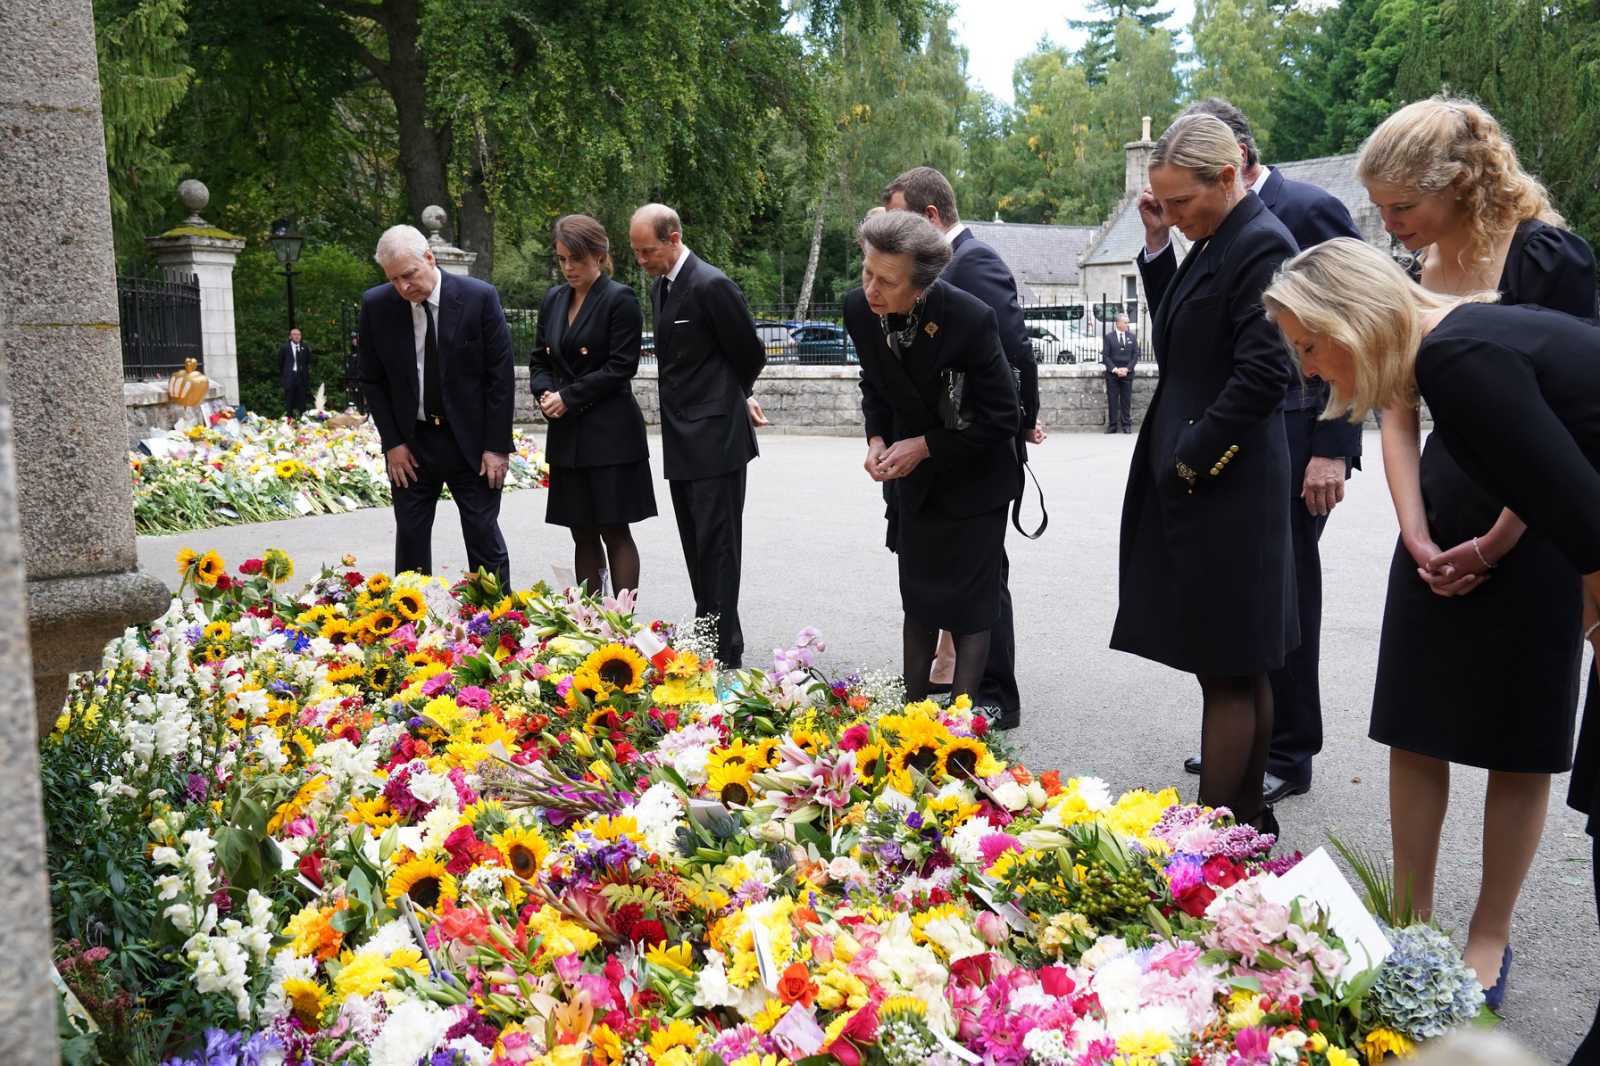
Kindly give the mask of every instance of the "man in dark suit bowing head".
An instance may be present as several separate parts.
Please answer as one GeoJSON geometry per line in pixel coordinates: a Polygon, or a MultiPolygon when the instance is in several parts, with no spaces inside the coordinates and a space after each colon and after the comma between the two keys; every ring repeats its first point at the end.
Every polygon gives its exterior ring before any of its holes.
{"type": "Polygon", "coordinates": [[[421,231],[403,224],[389,229],[380,238],[375,257],[390,281],[365,293],[359,320],[359,365],[363,392],[385,451],[396,522],[396,569],[432,573],[431,533],[438,497],[447,484],[458,509],[470,570],[485,569],[509,585],[509,558],[498,523],[502,487],[512,446],[513,378],[511,335],[495,288],[480,280],[441,271],[421,231]]]}
{"type": "MultiPolygon", "coordinates": [[[[1016,373],[1023,410],[1017,448],[1024,449],[1026,443],[1042,444],[1046,434],[1038,420],[1039,400],[1037,363],[1026,330],[1013,274],[993,247],[975,237],[970,228],[960,221],[952,185],[939,170],[924,166],[904,171],[883,190],[882,203],[889,210],[908,210],[928,218],[951,245],[953,255],[940,278],[986,303],[994,312],[1004,355],[1016,373]]],[[[1001,612],[992,629],[988,662],[976,700],[997,728],[1010,729],[1020,725],[1020,693],[1016,679],[1014,618],[1009,585],[1009,558],[1002,554],[1001,612]]]]}
{"type": "Polygon", "coordinates": [[[738,614],[742,543],[742,519],[748,462],[758,454],[754,428],[768,424],[752,391],[767,357],[743,295],[726,275],[684,246],[678,213],[663,204],[646,204],[633,214],[628,237],[638,264],[655,279],[651,287],[660,400],[664,466],[694,598],[696,617],[717,616],[719,664],[740,667],[745,644],[738,614]]]}
{"type": "MultiPolygon", "coordinates": [[[[1343,498],[1346,479],[1360,464],[1362,429],[1343,419],[1320,420],[1329,396],[1327,383],[1319,379],[1292,379],[1283,406],[1290,455],[1291,535],[1297,579],[1301,645],[1287,656],[1284,667],[1269,674],[1274,700],[1274,723],[1264,788],[1268,803],[1310,790],[1313,756],[1321,751],[1323,739],[1319,676],[1322,588],[1319,540],[1331,512],[1343,498]]],[[[1243,182],[1291,233],[1301,251],[1336,237],[1361,238],[1348,209],[1339,199],[1318,186],[1288,179],[1263,163],[1245,115],[1226,100],[1211,98],[1192,104],[1185,113],[1206,113],[1223,121],[1234,134],[1244,158],[1243,182]]],[[[1198,773],[1199,758],[1190,758],[1184,765],[1198,773]]]]}

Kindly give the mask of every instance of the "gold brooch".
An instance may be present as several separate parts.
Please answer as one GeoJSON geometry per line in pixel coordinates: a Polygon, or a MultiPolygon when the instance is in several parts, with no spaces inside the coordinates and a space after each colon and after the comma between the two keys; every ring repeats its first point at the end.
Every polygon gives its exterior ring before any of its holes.
{"type": "Polygon", "coordinates": [[[931,338],[935,336],[939,329],[939,326],[933,322],[929,322],[924,327],[924,332],[931,338]]]}

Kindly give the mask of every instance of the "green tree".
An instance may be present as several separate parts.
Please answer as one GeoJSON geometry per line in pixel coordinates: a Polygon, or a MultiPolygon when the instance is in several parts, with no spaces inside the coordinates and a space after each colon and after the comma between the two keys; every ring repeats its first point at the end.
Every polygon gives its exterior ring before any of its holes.
{"type": "Polygon", "coordinates": [[[1270,0],[1197,0],[1191,31],[1195,65],[1189,76],[1189,91],[1194,98],[1223,97],[1242,110],[1248,118],[1264,159],[1277,155],[1272,137],[1274,117],[1271,104],[1284,82],[1284,31],[1281,13],[1270,0]]]}
{"type": "Polygon", "coordinates": [[[1109,64],[1122,56],[1118,39],[1118,29],[1123,20],[1131,19],[1146,31],[1157,30],[1172,14],[1172,10],[1157,10],[1158,0],[1091,0],[1090,11],[1100,17],[1078,20],[1068,20],[1068,26],[1073,29],[1089,31],[1086,40],[1077,57],[1090,84],[1097,85],[1105,79],[1109,64]]]}

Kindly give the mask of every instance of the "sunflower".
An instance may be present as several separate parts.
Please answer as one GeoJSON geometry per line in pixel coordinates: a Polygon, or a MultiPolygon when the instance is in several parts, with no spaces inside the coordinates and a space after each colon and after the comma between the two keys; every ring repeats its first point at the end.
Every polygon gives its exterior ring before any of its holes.
{"type": "Polygon", "coordinates": [[[327,667],[326,680],[331,684],[340,684],[361,676],[363,672],[362,666],[359,662],[343,661],[327,667]]]}
{"type": "Polygon", "coordinates": [[[214,587],[220,578],[225,574],[226,566],[222,558],[214,551],[208,551],[199,561],[196,568],[195,577],[198,582],[208,587],[214,587]]]}
{"type": "Polygon", "coordinates": [[[263,555],[263,570],[273,584],[282,584],[292,577],[294,572],[294,567],[291,557],[281,549],[275,548],[269,548],[263,555]]]}
{"type": "Polygon", "coordinates": [[[193,549],[185,547],[178,552],[176,558],[177,568],[180,575],[187,575],[199,556],[193,549]]]}
{"type": "Polygon", "coordinates": [[[581,665],[578,672],[596,680],[595,689],[608,695],[618,691],[628,694],[638,693],[642,689],[647,665],[646,660],[636,651],[620,644],[610,643],[590,654],[581,665]]]}
{"type": "Polygon", "coordinates": [[[392,907],[402,895],[409,896],[413,903],[428,909],[436,908],[442,900],[456,900],[458,893],[456,880],[436,857],[418,857],[401,866],[389,879],[386,886],[386,899],[392,907]]]}
{"type": "Polygon", "coordinates": [[[921,719],[911,719],[904,722],[900,731],[900,742],[894,754],[898,767],[908,767],[926,775],[936,764],[939,752],[951,738],[950,731],[940,723],[921,719]]]}
{"type": "Polygon", "coordinates": [[[350,621],[339,617],[331,617],[321,624],[320,635],[337,646],[348,643],[355,636],[355,630],[350,621]]]}
{"type": "Polygon", "coordinates": [[[722,802],[729,805],[748,805],[752,798],[750,783],[756,769],[744,762],[725,762],[713,769],[708,764],[708,790],[722,802]]]}
{"type": "Polygon", "coordinates": [[[419,590],[407,588],[397,591],[391,599],[391,603],[395,611],[406,620],[415,621],[421,618],[425,611],[425,601],[419,590]]]}
{"type": "Polygon", "coordinates": [[[816,756],[833,745],[830,737],[824,732],[814,729],[803,727],[798,727],[790,730],[790,739],[799,747],[812,756],[816,756]]]}
{"type": "Polygon", "coordinates": [[[376,611],[366,617],[365,622],[370,632],[379,637],[387,636],[399,627],[400,621],[396,614],[385,608],[376,611]]]}
{"type": "Polygon", "coordinates": [[[300,978],[290,978],[284,980],[282,990],[291,1012],[302,1024],[307,1032],[316,1032],[320,1029],[322,1015],[330,1000],[329,994],[316,982],[300,978]]]}
{"type": "Polygon", "coordinates": [[[395,666],[387,660],[378,660],[369,667],[366,673],[366,682],[371,689],[385,694],[393,689],[396,678],[395,666]]]}
{"type": "Polygon", "coordinates": [[[535,829],[519,826],[511,826],[492,839],[491,843],[500,854],[510,869],[520,878],[531,880],[537,873],[551,849],[549,844],[535,829]]]}
{"type": "Polygon", "coordinates": [[[598,730],[605,730],[609,732],[617,732],[622,730],[624,726],[624,719],[616,710],[608,705],[601,704],[589,712],[585,721],[585,732],[591,736],[598,730]]]}
{"type": "Polygon", "coordinates": [[[675,1048],[682,1048],[692,1052],[699,1042],[700,1032],[692,1023],[682,1020],[674,1020],[667,1027],[652,1034],[649,1044],[649,1050],[652,1060],[658,1061],[675,1048]]]}
{"type": "Polygon", "coordinates": [[[776,760],[776,754],[781,744],[781,738],[769,737],[762,740],[750,749],[750,762],[758,771],[772,768],[776,760]]]}
{"type": "Polygon", "coordinates": [[[872,785],[885,769],[884,750],[882,744],[870,743],[855,749],[855,762],[857,774],[864,784],[872,785]]]}
{"type": "Polygon", "coordinates": [[[221,662],[229,656],[231,649],[225,644],[218,642],[207,642],[201,649],[203,660],[209,663],[221,662]]]}
{"type": "Polygon", "coordinates": [[[380,596],[387,592],[391,583],[391,579],[387,574],[380,572],[372,575],[367,579],[366,589],[374,595],[380,596]]]}
{"type": "Polygon", "coordinates": [[[208,641],[219,641],[224,642],[231,639],[232,633],[230,623],[224,620],[217,620],[206,625],[203,632],[204,639],[208,641]]]}
{"type": "Polygon", "coordinates": [[[399,818],[398,813],[390,809],[386,798],[381,794],[370,800],[351,800],[345,816],[347,821],[352,824],[364,824],[380,831],[385,830],[396,823],[399,818]]]}
{"type": "Polygon", "coordinates": [[[279,461],[275,466],[275,471],[278,477],[283,480],[288,480],[292,478],[299,472],[300,464],[295,460],[291,458],[279,461]]]}
{"type": "Polygon", "coordinates": [[[738,768],[752,773],[766,767],[757,761],[757,751],[748,745],[741,739],[736,738],[729,745],[712,751],[707,760],[706,769],[708,776],[726,766],[738,768]]]}
{"type": "Polygon", "coordinates": [[[989,776],[1000,771],[1000,764],[993,758],[985,744],[973,738],[953,738],[938,751],[937,764],[939,774],[963,780],[989,776]]]}
{"type": "Polygon", "coordinates": [[[480,799],[461,810],[461,823],[471,825],[479,839],[490,840],[510,824],[504,805],[500,801],[480,799]]]}

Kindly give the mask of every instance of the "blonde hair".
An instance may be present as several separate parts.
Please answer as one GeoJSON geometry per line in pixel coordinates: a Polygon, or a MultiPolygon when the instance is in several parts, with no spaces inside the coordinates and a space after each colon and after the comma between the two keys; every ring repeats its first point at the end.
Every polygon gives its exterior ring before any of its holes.
{"type": "MultiPolygon", "coordinates": [[[[1307,249],[1282,265],[1261,298],[1268,318],[1277,323],[1281,314],[1292,314],[1308,332],[1342,346],[1353,355],[1355,381],[1354,394],[1347,396],[1333,388],[1324,419],[1348,413],[1350,422],[1360,423],[1373,408],[1418,404],[1414,365],[1422,337],[1421,316],[1428,311],[1449,309],[1467,302],[1496,302],[1500,294],[1490,291],[1457,296],[1429,292],[1412,280],[1388,255],[1354,238],[1337,238],[1307,249]]],[[[1293,350],[1293,356],[1298,367],[1301,352],[1293,350]]]]}
{"type": "Polygon", "coordinates": [[[1463,98],[1440,95],[1403,106],[1377,127],[1362,146],[1356,168],[1363,183],[1375,180],[1425,193],[1436,193],[1454,186],[1469,232],[1466,253],[1478,265],[1491,259],[1495,243],[1526,219],[1537,219],[1558,227],[1565,224],[1541,182],[1523,169],[1513,146],[1493,116],[1478,104],[1463,98]]]}
{"type": "Polygon", "coordinates": [[[1242,181],[1243,161],[1238,139],[1228,125],[1213,115],[1198,112],[1182,115],[1168,127],[1153,147],[1149,167],[1174,166],[1191,170],[1204,184],[1217,184],[1224,167],[1234,166],[1236,185],[1242,181]]]}

